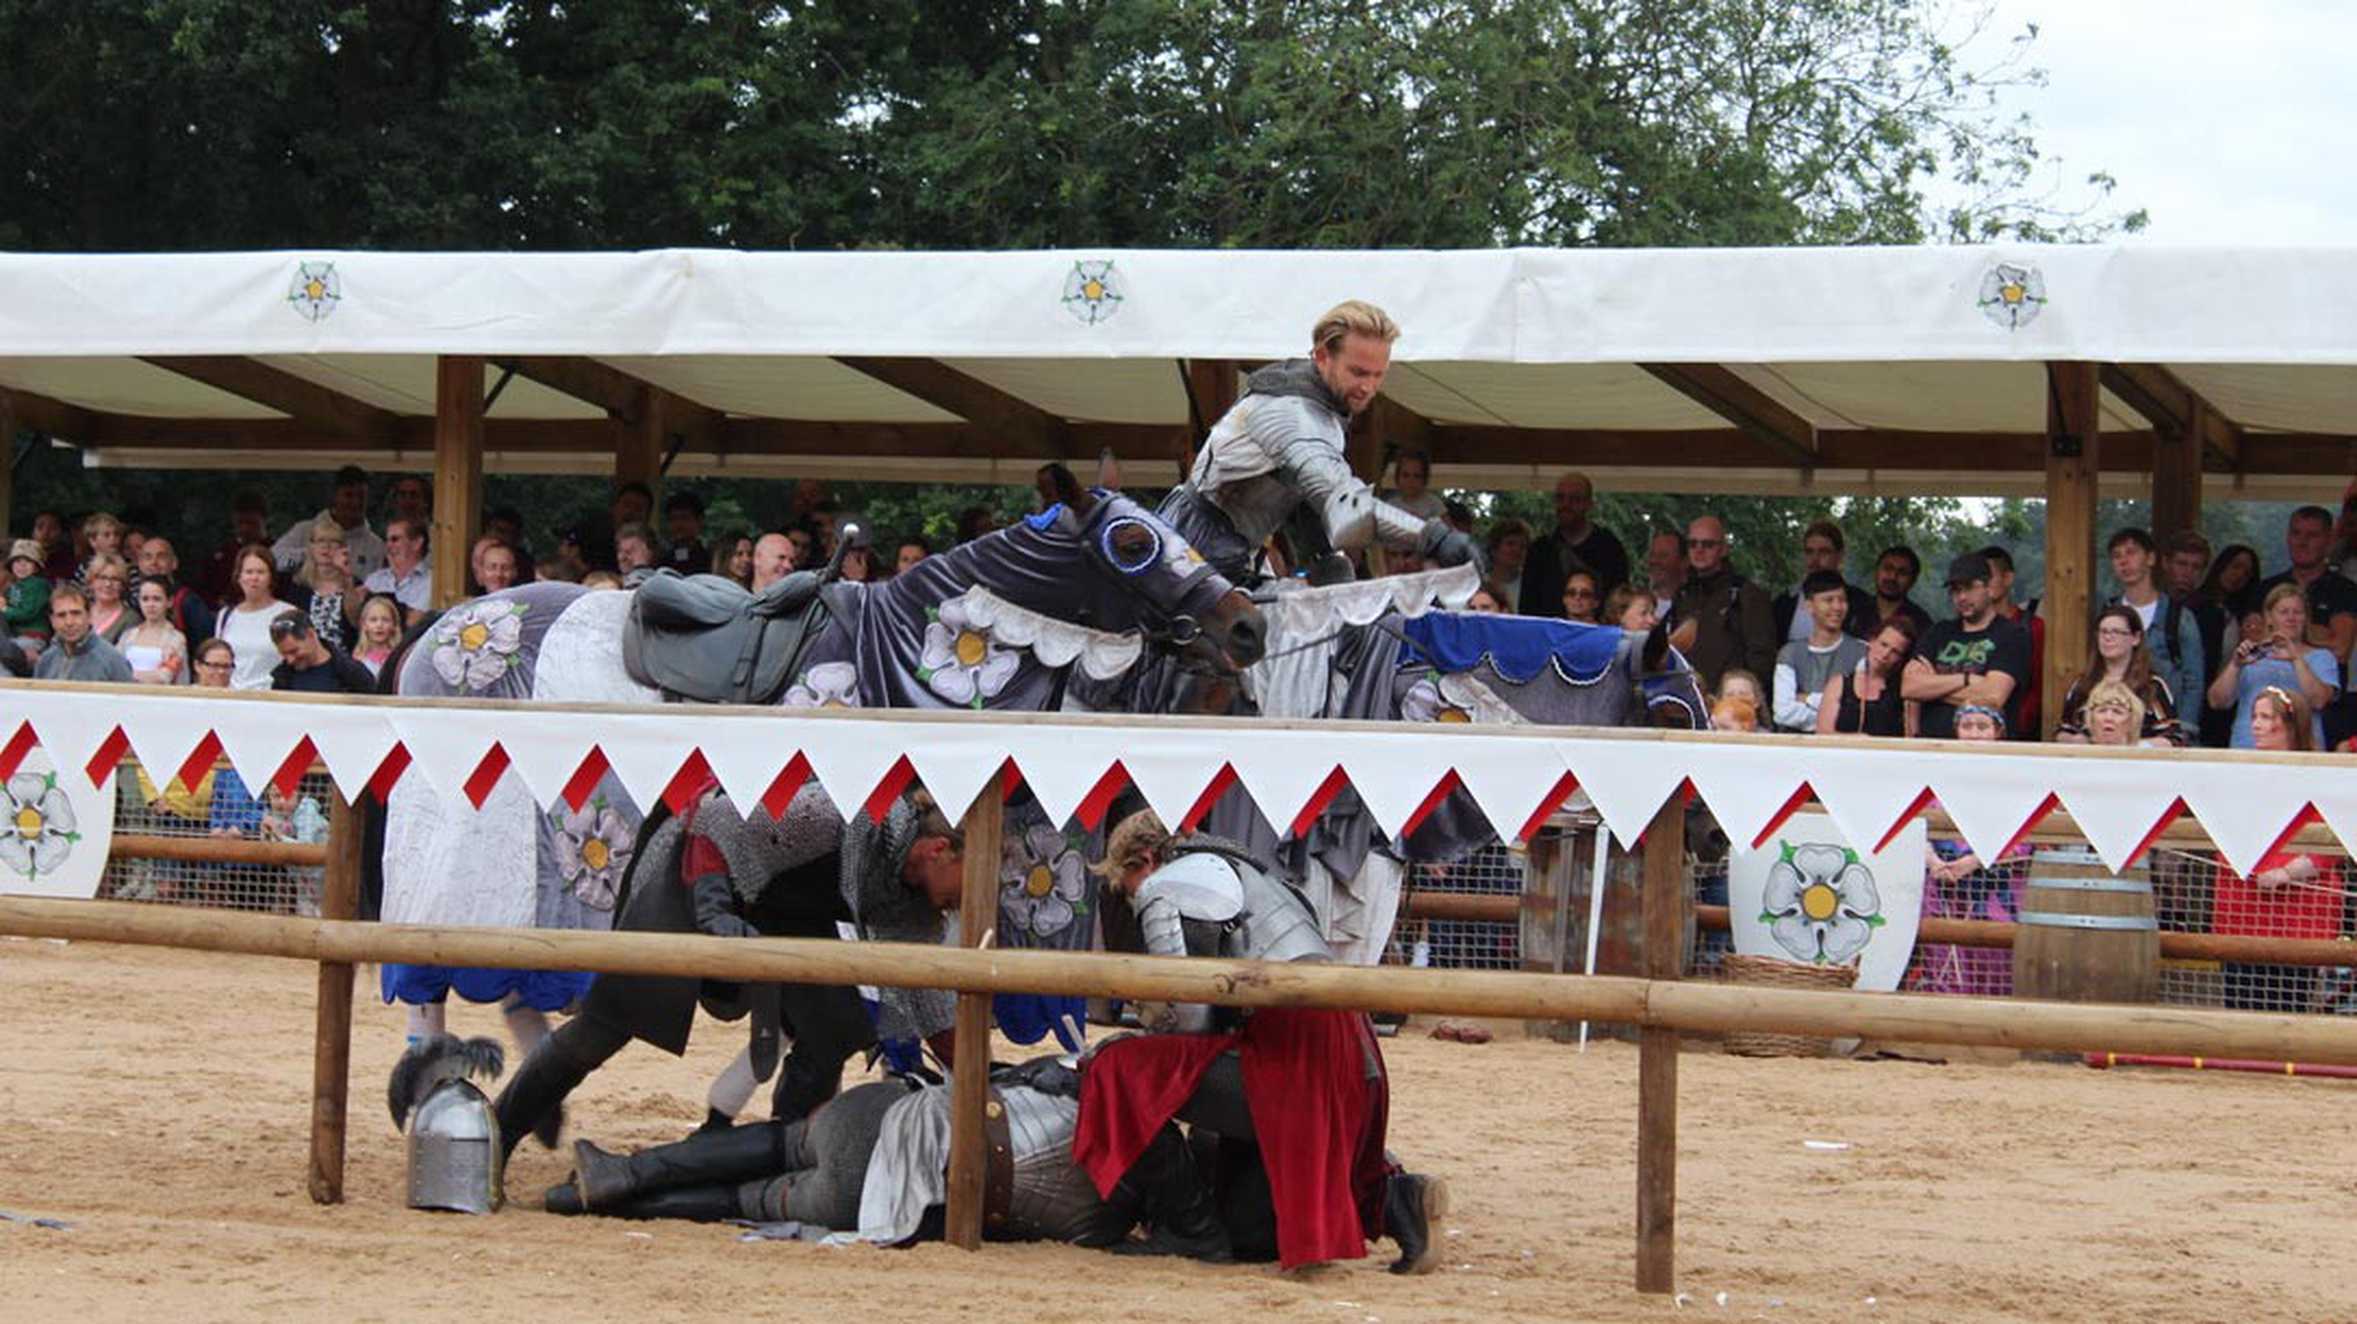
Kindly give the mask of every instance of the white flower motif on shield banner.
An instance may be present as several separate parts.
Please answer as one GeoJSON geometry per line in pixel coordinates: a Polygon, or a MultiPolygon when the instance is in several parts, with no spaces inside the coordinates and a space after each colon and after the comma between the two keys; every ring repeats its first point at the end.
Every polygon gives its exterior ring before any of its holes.
{"type": "Polygon", "coordinates": [[[0,809],[8,815],[5,824],[0,824],[0,866],[29,878],[54,872],[68,857],[79,839],[74,811],[55,773],[20,772],[0,788],[0,809]]]}
{"type": "Polygon", "coordinates": [[[953,599],[929,614],[916,676],[941,698],[953,704],[979,709],[1000,693],[1013,678],[1021,665],[1018,651],[998,646],[989,629],[974,622],[961,602],[953,599]]]}
{"type": "Polygon", "coordinates": [[[476,601],[455,610],[437,625],[431,662],[443,682],[455,689],[480,692],[494,684],[521,662],[518,656],[526,607],[521,602],[493,598],[476,601]]]}
{"type": "Polygon", "coordinates": [[[1126,296],[1122,280],[1116,273],[1113,260],[1076,261],[1065,279],[1061,303],[1074,317],[1086,325],[1095,325],[1108,319],[1118,311],[1126,296]]]}
{"type": "Polygon", "coordinates": [[[1845,964],[1866,948],[1875,930],[1885,924],[1872,875],[1853,850],[1822,844],[1794,844],[1778,841],[1780,855],[1765,881],[1760,922],[1767,924],[1777,944],[1796,959],[1820,965],[1845,964]]]}
{"type": "Polygon", "coordinates": [[[614,907],[620,881],[627,870],[634,847],[633,832],[622,816],[601,797],[592,797],[579,812],[556,814],[556,849],[559,877],[575,896],[592,909],[610,911],[614,907]]]}
{"type": "Polygon", "coordinates": [[[1000,911],[1004,924],[1043,937],[1053,936],[1069,926],[1086,905],[1086,865],[1080,851],[1062,833],[1047,823],[1035,823],[1018,842],[1010,840],[1002,851],[1000,911]]]}
{"type": "Polygon", "coordinates": [[[861,706],[858,693],[856,666],[849,662],[829,662],[811,667],[787,690],[781,702],[782,706],[800,708],[855,708],[861,706]]]}
{"type": "Polygon", "coordinates": [[[1402,720],[1417,722],[1470,723],[1474,718],[1469,710],[1453,703],[1443,694],[1436,676],[1428,675],[1413,683],[1400,699],[1400,715],[1402,720]]]}

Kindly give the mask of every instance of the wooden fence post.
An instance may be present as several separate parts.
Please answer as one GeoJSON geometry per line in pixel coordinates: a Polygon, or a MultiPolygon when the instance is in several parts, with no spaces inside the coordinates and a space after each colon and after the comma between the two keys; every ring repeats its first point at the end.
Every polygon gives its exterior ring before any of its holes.
{"type": "MultiPolygon", "coordinates": [[[[341,1203],[343,1195],[355,967],[350,963],[322,961],[318,966],[312,1120],[308,1186],[313,1201],[320,1204],[341,1203]]],[[[357,806],[346,803],[339,792],[331,792],[327,862],[319,900],[322,920],[351,920],[357,914],[364,839],[362,815],[357,806]]]]}
{"type": "MultiPolygon", "coordinates": [[[[986,993],[962,993],[958,996],[952,1069],[952,1129],[948,1179],[945,1237],[950,1243],[971,1250],[981,1247],[987,1155],[985,1131],[993,996],[986,993]]],[[[960,912],[960,947],[978,949],[997,926],[1000,856],[1005,804],[1004,768],[988,780],[962,819],[964,873],[960,912]]]]}
{"type": "MultiPolygon", "coordinates": [[[[1636,1286],[1640,1293],[1668,1294],[1674,1291],[1677,1106],[1678,1030],[1647,1025],[1640,1030],[1636,1286]]],[[[1691,904],[1685,877],[1685,805],[1683,787],[1664,801],[1644,835],[1642,908],[1644,974],[1648,980],[1677,980],[1685,964],[1686,913],[1691,904]]]]}

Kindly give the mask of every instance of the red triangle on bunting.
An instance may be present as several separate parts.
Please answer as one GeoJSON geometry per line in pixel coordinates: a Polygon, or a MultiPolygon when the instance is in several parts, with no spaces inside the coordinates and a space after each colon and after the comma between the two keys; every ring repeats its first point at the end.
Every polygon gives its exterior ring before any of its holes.
{"type": "Polygon", "coordinates": [[[708,788],[718,783],[700,748],[691,751],[660,794],[659,799],[674,814],[683,813],[708,788]]]}
{"type": "Polygon", "coordinates": [[[307,735],[302,737],[271,779],[271,785],[283,796],[293,798],[301,781],[317,758],[317,751],[311,738],[307,735]]]}
{"type": "MultiPolygon", "coordinates": [[[[2150,830],[2139,842],[2131,855],[2131,859],[2144,855],[2156,840],[2183,815],[2189,811],[2184,798],[2180,797],[2173,801],[2168,809],[2155,821],[2150,830]]],[[[2286,837],[2310,820],[2304,816],[2287,829],[2286,837]]],[[[2316,816],[2315,808],[2311,804],[2306,815],[2316,816]]]]}
{"type": "Polygon", "coordinates": [[[883,778],[871,792],[863,806],[872,823],[882,825],[893,803],[915,777],[915,770],[910,760],[904,755],[899,757],[883,778]]]}
{"type": "Polygon", "coordinates": [[[1463,781],[1452,768],[1426,796],[1402,826],[1399,836],[1401,841],[1411,836],[1451,793],[1463,786],[1463,781]]]}
{"type": "Polygon", "coordinates": [[[1878,853],[1887,848],[1904,828],[1937,799],[1928,786],[1920,793],[1889,827],[1873,847],[1873,853],[1878,853]]]}
{"type": "MultiPolygon", "coordinates": [[[[388,805],[392,789],[409,767],[412,758],[404,743],[396,742],[369,780],[366,791],[382,805],[388,805]]],[[[208,734],[207,744],[215,743],[208,734]]]]}
{"type": "Polygon", "coordinates": [[[192,791],[203,782],[222,753],[222,745],[217,736],[208,730],[174,774],[183,787],[192,791]]]}
{"type": "Polygon", "coordinates": [[[29,722],[23,722],[4,748],[0,748],[0,782],[13,777],[25,757],[39,741],[29,722]]]}
{"type": "Polygon", "coordinates": [[[576,813],[580,812],[611,766],[601,748],[593,745],[573,775],[560,792],[560,798],[576,813]]]}
{"type": "Polygon", "coordinates": [[[1286,835],[1290,837],[1302,837],[1349,781],[1341,765],[1335,765],[1292,821],[1286,835]]]}
{"type": "Polygon", "coordinates": [[[1577,776],[1567,771],[1557,781],[1513,838],[1518,841],[1530,839],[1542,828],[1547,818],[1569,798],[1578,785],[1577,776]]]}
{"type": "MultiPolygon", "coordinates": [[[[1815,792],[1808,782],[1803,781],[1786,801],[1761,828],[1750,844],[1750,848],[1756,850],[1762,847],[1777,830],[1804,805],[1815,799],[1815,792]]],[[[1691,780],[1686,784],[1691,787],[1691,780]]]]}
{"type": "Polygon", "coordinates": [[[1232,764],[1223,763],[1219,772],[1202,792],[1187,812],[1178,828],[1180,832],[1193,831],[1223,796],[1238,783],[1239,778],[1232,764]]]}
{"type": "Polygon", "coordinates": [[[108,737],[92,755],[84,768],[94,790],[99,788],[114,771],[128,750],[129,742],[121,727],[117,726],[108,737]]]}
{"type": "Polygon", "coordinates": [[[798,751],[793,758],[778,774],[760,800],[761,807],[774,819],[781,818],[805,782],[810,778],[812,771],[807,759],[798,751]]]}
{"type": "Polygon", "coordinates": [[[1075,815],[1085,829],[1093,831],[1102,823],[1113,802],[1130,782],[1129,774],[1118,758],[1106,770],[1076,808],[1075,815]]]}
{"type": "Polygon", "coordinates": [[[479,810],[492,792],[510,764],[509,757],[501,744],[495,741],[462,788],[464,794],[475,808],[479,810]]]}

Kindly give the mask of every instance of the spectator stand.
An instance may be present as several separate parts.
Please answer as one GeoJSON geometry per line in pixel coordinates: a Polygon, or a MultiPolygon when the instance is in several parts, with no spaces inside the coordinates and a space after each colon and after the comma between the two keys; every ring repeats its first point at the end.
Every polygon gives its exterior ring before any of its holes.
{"type": "Polygon", "coordinates": [[[2044,248],[1328,252],[415,254],[362,252],[0,256],[0,433],[27,427],[82,450],[93,467],[326,467],[434,453],[434,581],[443,606],[460,593],[485,469],[592,472],[657,488],[666,473],[1024,483],[1043,459],[1081,466],[1103,452],[1149,484],[1233,402],[1244,366],[1299,353],[1317,312],[1343,296],[1381,303],[1405,328],[1389,383],[1351,445],[1354,467],[1373,479],[1386,451],[1424,451],[1444,487],[1546,487],[1570,456],[1603,488],[1680,491],[2041,494],[2048,501],[2046,694],[2060,694],[2086,649],[2098,493],[2150,495],[2158,539],[2195,526],[2207,484],[2243,497],[2309,496],[2342,483],[2357,407],[2344,377],[2357,352],[2340,311],[2357,302],[2357,249],[2177,250],[2090,245],[2044,248]],[[2233,299],[2185,300],[2185,289],[2232,289],[2233,299]]]}

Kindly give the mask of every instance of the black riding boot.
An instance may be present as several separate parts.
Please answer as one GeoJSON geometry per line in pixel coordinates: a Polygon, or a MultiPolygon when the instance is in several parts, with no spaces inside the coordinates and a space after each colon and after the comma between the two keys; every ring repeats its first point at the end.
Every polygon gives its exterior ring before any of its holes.
{"type": "MultiPolygon", "coordinates": [[[[716,1222],[749,1217],[740,1188],[725,1184],[690,1187],[649,1193],[632,1198],[617,1207],[595,1211],[602,1216],[635,1219],[672,1218],[703,1222],[716,1222]]],[[[590,1212],[582,1205],[578,1185],[569,1182],[549,1189],[544,1202],[547,1211],[554,1214],[578,1215],[590,1212]]]]}
{"type": "Polygon", "coordinates": [[[785,1125],[770,1122],[699,1133],[627,1156],[607,1153],[585,1139],[575,1142],[576,1181],[585,1210],[600,1213],[620,1210],[654,1193],[717,1185],[735,1186],[754,1179],[774,1176],[784,1169],[782,1142],[785,1125]]]}
{"type": "Polygon", "coordinates": [[[1134,1208],[1151,1229],[1143,1242],[1126,1242],[1113,1247],[1115,1253],[1177,1255],[1213,1262],[1228,1262],[1232,1257],[1228,1233],[1219,1219],[1208,1185],[1201,1179],[1187,1145],[1177,1128],[1166,1124],[1118,1184],[1113,1203],[1134,1208]]]}
{"type": "Polygon", "coordinates": [[[1445,1219],[1448,1207],[1448,1189],[1441,1178],[1395,1171],[1387,1180],[1384,1197],[1383,1216],[1385,1232],[1398,1244],[1401,1254],[1389,1267],[1394,1274],[1427,1274],[1437,1267],[1440,1249],[1434,1238],[1437,1225],[1445,1219]]]}

